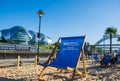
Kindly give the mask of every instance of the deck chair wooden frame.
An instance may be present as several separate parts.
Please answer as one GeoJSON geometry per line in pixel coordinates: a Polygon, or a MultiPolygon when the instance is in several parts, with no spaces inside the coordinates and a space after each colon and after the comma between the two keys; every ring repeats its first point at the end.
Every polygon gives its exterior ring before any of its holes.
{"type": "MultiPolygon", "coordinates": [[[[54,67],[51,69],[58,70],[61,72],[63,71],[61,70],[65,70],[73,72],[72,76],[71,81],[73,81],[75,74],[76,72],[78,74],[86,77],[86,67],[84,53],[84,46],[86,38],[86,36],[84,36],[84,41],[82,45],[82,48],[81,48],[79,56],[77,61],[76,66],[75,68],[67,67],[66,69],[56,68],[54,67]],[[79,71],[78,68],[78,61],[80,61],[80,57],[82,57],[82,60],[83,64],[82,62],[83,66],[83,72],[79,71]]],[[[55,52],[57,45],[58,47],[59,42],[61,38],[59,38],[52,52],[52,54],[48,59],[46,63],[49,64],[50,62],[51,57],[52,59],[52,56],[56,57],[56,50],[55,52]]],[[[51,68],[51,66],[44,66],[41,72],[40,73],[40,74],[38,78],[40,80],[41,80],[44,73],[47,68],[51,68]]]]}

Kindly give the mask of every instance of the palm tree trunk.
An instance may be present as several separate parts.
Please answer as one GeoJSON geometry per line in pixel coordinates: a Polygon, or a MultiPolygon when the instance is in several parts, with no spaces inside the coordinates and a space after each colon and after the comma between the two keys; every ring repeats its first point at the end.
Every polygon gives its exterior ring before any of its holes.
{"type": "Polygon", "coordinates": [[[112,33],[110,33],[110,54],[112,54],[112,33]]]}

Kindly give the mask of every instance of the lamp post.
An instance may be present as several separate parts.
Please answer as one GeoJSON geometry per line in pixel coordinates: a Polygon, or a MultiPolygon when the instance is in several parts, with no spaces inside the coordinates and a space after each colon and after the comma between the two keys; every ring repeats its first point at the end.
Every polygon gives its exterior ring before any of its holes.
{"type": "Polygon", "coordinates": [[[41,19],[43,15],[44,14],[42,10],[40,10],[36,13],[39,15],[39,30],[37,35],[38,39],[38,53],[39,55],[39,51],[40,39],[40,33],[41,23],[41,19]]]}
{"type": "MultiPolygon", "coordinates": [[[[40,39],[40,33],[41,23],[41,19],[43,15],[44,14],[42,10],[40,10],[36,13],[39,15],[39,30],[37,34],[38,42],[38,51],[37,49],[38,53],[39,55],[39,51],[40,39]]],[[[37,63],[39,59],[40,58],[37,58],[37,63]]]]}

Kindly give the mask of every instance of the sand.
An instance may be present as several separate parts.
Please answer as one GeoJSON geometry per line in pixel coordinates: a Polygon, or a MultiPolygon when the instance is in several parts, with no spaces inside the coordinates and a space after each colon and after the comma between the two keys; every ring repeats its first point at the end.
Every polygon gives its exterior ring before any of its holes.
{"type": "MultiPolygon", "coordinates": [[[[120,81],[120,67],[118,66],[119,67],[115,67],[113,66],[114,67],[107,66],[109,67],[100,66],[99,62],[98,64],[94,64],[94,62],[92,65],[92,61],[86,61],[87,77],[83,77],[77,74],[75,76],[74,81],[120,81]]],[[[20,66],[18,70],[17,67],[12,67],[0,68],[0,81],[38,81],[38,76],[42,68],[43,67],[38,65],[36,68],[34,65],[22,65],[24,66],[20,66]]],[[[43,81],[70,81],[71,79],[71,77],[72,73],[70,72],[60,73],[60,72],[48,69],[47,70],[43,76],[43,81]]],[[[79,70],[83,71],[82,70],[81,66],[82,67],[81,63],[80,62],[79,67],[80,65],[79,70]]]]}

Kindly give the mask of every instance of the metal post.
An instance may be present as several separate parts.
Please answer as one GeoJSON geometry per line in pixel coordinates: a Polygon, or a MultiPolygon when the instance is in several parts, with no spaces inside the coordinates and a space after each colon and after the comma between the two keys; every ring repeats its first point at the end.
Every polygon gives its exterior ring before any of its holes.
{"type": "Polygon", "coordinates": [[[41,19],[43,15],[44,14],[42,10],[40,10],[36,13],[39,15],[39,30],[37,36],[38,34],[37,38],[38,36],[38,47],[37,54],[36,58],[38,59],[36,59],[38,64],[39,59],[38,57],[39,53],[39,49],[40,41],[40,33],[41,23],[41,19]]]}
{"type": "Polygon", "coordinates": [[[41,22],[41,16],[39,16],[39,27],[38,38],[38,53],[39,55],[39,51],[40,39],[40,34],[41,22]]]}

